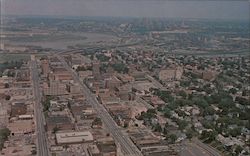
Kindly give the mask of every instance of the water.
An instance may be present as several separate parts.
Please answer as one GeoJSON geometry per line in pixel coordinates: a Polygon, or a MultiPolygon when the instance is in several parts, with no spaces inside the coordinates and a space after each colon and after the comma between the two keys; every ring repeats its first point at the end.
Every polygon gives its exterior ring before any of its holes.
{"type": "Polygon", "coordinates": [[[8,41],[9,44],[18,45],[27,45],[36,46],[40,46],[44,48],[62,49],[66,49],[69,46],[73,46],[77,44],[84,44],[100,42],[105,42],[116,41],[118,38],[115,36],[106,34],[96,33],[78,33],[76,34],[72,33],[69,35],[75,35],[83,37],[86,37],[86,39],[67,39],[67,35],[65,33],[65,38],[61,40],[56,40],[50,41],[52,40],[46,41],[36,41],[32,42],[14,41],[8,41]]]}

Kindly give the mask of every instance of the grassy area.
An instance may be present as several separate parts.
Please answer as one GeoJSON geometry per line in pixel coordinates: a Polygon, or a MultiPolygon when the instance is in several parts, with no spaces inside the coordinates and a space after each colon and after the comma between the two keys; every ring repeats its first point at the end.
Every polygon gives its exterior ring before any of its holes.
{"type": "Polygon", "coordinates": [[[84,36],[83,36],[68,34],[51,34],[47,35],[38,35],[23,37],[17,37],[9,38],[10,41],[17,42],[39,42],[48,41],[52,42],[56,40],[66,41],[75,40],[84,40],[88,38],[84,36]]]}
{"type": "Polygon", "coordinates": [[[249,49],[241,49],[243,50],[233,51],[218,51],[214,50],[208,51],[195,51],[187,50],[183,52],[175,52],[176,55],[188,55],[203,56],[208,56],[206,57],[215,56],[236,56],[240,55],[245,56],[249,56],[249,49]]]}
{"type": "MultiPolygon", "coordinates": [[[[29,61],[30,59],[30,55],[32,54],[0,54],[0,64],[8,61],[9,62],[14,61],[18,61],[22,60],[25,61],[29,61]]],[[[38,57],[42,57],[47,55],[43,53],[38,53],[40,54],[35,54],[37,58],[38,57]]]]}
{"type": "Polygon", "coordinates": [[[4,129],[0,129],[0,151],[1,151],[4,145],[4,143],[8,138],[8,137],[10,134],[10,130],[6,128],[2,128],[4,129]]]}
{"type": "Polygon", "coordinates": [[[30,55],[28,54],[0,54],[0,64],[4,62],[11,61],[16,61],[25,60],[23,61],[27,60],[30,60],[30,55]]]}

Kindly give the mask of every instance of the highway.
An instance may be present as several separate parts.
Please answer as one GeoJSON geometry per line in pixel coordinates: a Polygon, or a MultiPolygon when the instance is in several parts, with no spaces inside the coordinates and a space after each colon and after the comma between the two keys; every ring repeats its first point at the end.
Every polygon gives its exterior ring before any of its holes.
{"type": "Polygon", "coordinates": [[[31,69],[31,73],[33,84],[33,91],[35,100],[34,107],[34,113],[36,126],[37,144],[37,152],[38,156],[48,156],[50,155],[48,149],[47,137],[46,132],[44,127],[44,123],[45,123],[42,105],[41,100],[41,95],[39,81],[39,76],[38,72],[37,65],[34,55],[32,55],[30,65],[31,69]]]}
{"type": "Polygon", "coordinates": [[[118,143],[121,148],[121,149],[124,154],[124,156],[143,156],[136,146],[134,144],[130,139],[128,135],[123,133],[110,115],[104,107],[104,106],[99,103],[96,98],[96,97],[89,89],[79,78],[76,72],[65,62],[64,58],[60,56],[57,54],[54,55],[62,62],[64,67],[69,71],[71,72],[75,82],[79,83],[83,92],[83,93],[86,98],[86,99],[93,107],[98,114],[107,129],[113,137],[116,142],[117,143],[118,143]]]}

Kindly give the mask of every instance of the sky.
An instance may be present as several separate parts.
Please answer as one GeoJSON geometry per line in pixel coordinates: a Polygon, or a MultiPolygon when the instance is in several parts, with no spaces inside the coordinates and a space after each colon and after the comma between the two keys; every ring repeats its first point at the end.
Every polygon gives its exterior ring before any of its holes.
{"type": "Polygon", "coordinates": [[[173,0],[4,0],[4,10],[5,14],[12,15],[40,15],[63,16],[97,16],[128,17],[155,17],[178,18],[199,18],[222,19],[238,19],[249,20],[250,12],[249,10],[250,6],[250,1],[245,1],[233,0],[229,1],[221,0],[214,0],[210,1],[206,0],[177,0],[177,2],[173,0]]]}

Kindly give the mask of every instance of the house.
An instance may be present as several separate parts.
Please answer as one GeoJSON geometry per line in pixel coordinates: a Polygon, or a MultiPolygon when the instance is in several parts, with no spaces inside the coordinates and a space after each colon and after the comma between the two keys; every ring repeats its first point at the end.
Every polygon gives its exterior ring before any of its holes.
{"type": "Polygon", "coordinates": [[[159,79],[162,81],[169,81],[180,80],[182,76],[183,72],[183,68],[179,67],[173,67],[175,68],[170,68],[161,70],[158,75],[159,79]]]}
{"type": "Polygon", "coordinates": [[[220,134],[216,137],[216,141],[217,140],[223,144],[225,146],[231,146],[235,145],[244,146],[245,143],[238,139],[234,137],[224,137],[224,136],[220,134]]]}
{"type": "Polygon", "coordinates": [[[155,108],[160,107],[166,104],[165,103],[163,100],[162,100],[157,96],[152,96],[150,100],[150,102],[155,108]]]}

